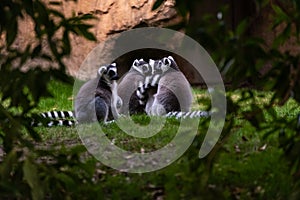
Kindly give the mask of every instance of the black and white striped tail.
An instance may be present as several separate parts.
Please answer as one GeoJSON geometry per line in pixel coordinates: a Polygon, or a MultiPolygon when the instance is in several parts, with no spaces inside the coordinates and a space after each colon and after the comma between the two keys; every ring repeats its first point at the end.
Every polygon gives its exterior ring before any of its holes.
{"type": "Polygon", "coordinates": [[[198,110],[196,111],[192,111],[186,112],[178,111],[170,112],[165,115],[168,118],[184,119],[191,118],[189,119],[198,118],[209,117],[211,113],[207,111],[202,111],[198,110]]]}
{"type": "Polygon", "coordinates": [[[138,87],[136,93],[137,96],[139,100],[139,104],[141,105],[145,105],[148,99],[148,93],[147,93],[149,89],[156,88],[158,85],[159,79],[160,81],[161,74],[155,74],[157,75],[147,76],[145,77],[144,82],[140,81],[139,83],[138,81],[138,87]]]}
{"type": "Polygon", "coordinates": [[[31,126],[34,127],[38,127],[42,126],[49,127],[60,126],[64,126],[68,127],[73,126],[78,123],[76,122],[78,121],[73,120],[65,119],[67,120],[63,119],[52,119],[54,120],[50,120],[46,121],[47,120],[36,121],[36,120],[31,123],[31,126]]]}
{"type": "Polygon", "coordinates": [[[138,87],[136,91],[136,94],[138,98],[140,106],[141,105],[145,105],[147,101],[148,97],[147,90],[145,87],[143,82],[141,81],[139,82],[138,83],[138,87]]]}
{"type": "Polygon", "coordinates": [[[74,114],[72,111],[48,111],[50,112],[46,112],[40,113],[32,117],[34,118],[31,123],[31,126],[35,127],[42,126],[48,127],[59,126],[72,126],[78,123],[77,122],[75,119],[74,114]]]}
{"type": "Polygon", "coordinates": [[[56,119],[74,118],[75,117],[73,112],[71,111],[51,111],[47,112],[40,113],[40,114],[43,118],[56,119]]]}

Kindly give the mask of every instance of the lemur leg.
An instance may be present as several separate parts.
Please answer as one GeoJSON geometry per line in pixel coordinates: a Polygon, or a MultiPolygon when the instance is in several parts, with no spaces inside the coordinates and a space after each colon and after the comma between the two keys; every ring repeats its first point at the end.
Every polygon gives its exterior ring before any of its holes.
{"type": "Polygon", "coordinates": [[[113,118],[116,119],[120,116],[119,113],[120,108],[122,107],[123,103],[122,99],[119,97],[117,88],[118,86],[116,81],[113,81],[111,85],[112,96],[111,103],[111,113],[113,118]]]}
{"type": "Polygon", "coordinates": [[[155,116],[161,116],[166,114],[167,113],[164,107],[159,101],[157,97],[157,94],[156,94],[154,95],[153,96],[153,102],[150,109],[150,112],[148,113],[147,114],[155,116]]]}
{"type": "Polygon", "coordinates": [[[107,104],[101,97],[96,96],[95,99],[94,110],[95,108],[96,116],[98,121],[102,121],[106,122],[108,117],[109,106],[107,104]]]}
{"type": "Polygon", "coordinates": [[[100,98],[98,97],[99,98],[94,98],[91,100],[85,100],[80,102],[80,106],[78,108],[77,106],[76,114],[76,118],[79,123],[83,123],[96,122],[97,120],[97,115],[95,111],[96,109],[95,107],[97,103],[96,104],[96,99],[100,98]]]}

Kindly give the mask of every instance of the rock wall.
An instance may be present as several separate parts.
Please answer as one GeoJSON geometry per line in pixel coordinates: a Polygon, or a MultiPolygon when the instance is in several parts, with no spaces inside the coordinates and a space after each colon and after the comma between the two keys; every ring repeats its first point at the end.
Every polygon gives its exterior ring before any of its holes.
{"type": "MultiPolygon", "coordinates": [[[[175,7],[175,0],[166,0],[161,7],[153,11],[151,10],[155,0],[79,0],[75,1],[69,0],[55,0],[61,4],[56,5],[51,5],[50,2],[54,0],[44,0],[45,3],[55,9],[63,13],[67,17],[77,16],[85,14],[92,14],[97,18],[89,21],[88,23],[94,25],[90,30],[96,37],[98,42],[92,42],[75,35],[70,36],[72,48],[71,55],[67,58],[64,59],[69,74],[75,76],[82,63],[90,52],[98,45],[117,34],[130,29],[141,27],[146,27],[151,26],[160,27],[177,24],[183,19],[177,15],[175,7]]],[[[24,50],[29,45],[35,46],[36,41],[34,31],[34,24],[31,19],[31,18],[25,15],[19,24],[17,38],[13,45],[18,48],[24,50]]],[[[57,67],[53,63],[47,62],[43,60],[35,59],[27,62],[22,68],[24,70],[38,65],[44,68],[53,67],[57,67]]],[[[108,52],[101,52],[104,58],[113,46],[105,46],[103,49],[108,52]]],[[[43,51],[48,52],[49,50],[46,40],[42,46],[43,51]]],[[[6,40],[3,34],[0,38],[0,42],[6,40]]],[[[18,66],[17,62],[12,65],[18,66]]]]}
{"type": "MultiPolygon", "coordinates": [[[[181,19],[177,14],[174,0],[166,0],[161,7],[154,11],[151,10],[155,0],[77,0],[77,2],[66,0],[58,0],[55,2],[60,2],[60,5],[51,5],[55,9],[63,13],[67,17],[82,15],[89,13],[93,14],[98,19],[89,21],[94,26],[91,30],[97,38],[97,42],[88,41],[80,37],[71,34],[71,39],[72,51],[70,56],[64,60],[70,74],[75,76],[80,66],[91,50],[100,43],[111,37],[117,33],[137,27],[152,26],[159,27],[178,23],[181,19]]],[[[20,24],[18,38],[15,45],[21,48],[25,48],[27,44],[34,44],[34,39],[33,24],[28,17],[24,19],[20,24]]],[[[50,66],[38,60],[32,60],[26,64],[25,68],[33,65],[31,64],[39,64],[43,66],[50,66]]],[[[45,44],[43,48],[45,52],[48,49],[45,42],[45,44]]],[[[43,1],[49,5],[51,0],[43,1]]],[[[108,52],[112,47],[107,47],[108,52]]],[[[106,56],[104,52],[102,56],[106,56]]]]}

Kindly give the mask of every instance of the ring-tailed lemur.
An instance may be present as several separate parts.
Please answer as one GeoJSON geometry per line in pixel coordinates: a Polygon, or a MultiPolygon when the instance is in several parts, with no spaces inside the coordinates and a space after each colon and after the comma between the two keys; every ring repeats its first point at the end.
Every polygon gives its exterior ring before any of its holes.
{"type": "MultiPolygon", "coordinates": [[[[142,59],[134,61],[130,71],[125,75],[120,83],[121,84],[122,82],[123,90],[118,85],[118,90],[124,98],[128,97],[127,102],[130,98],[130,102],[131,114],[139,113],[136,111],[144,111],[146,102],[147,102],[148,106],[153,104],[155,97],[148,94],[151,93],[156,93],[158,89],[158,85],[161,77],[165,75],[166,72],[170,73],[169,69],[172,68],[181,73],[172,57],[168,57],[161,60],[150,60],[149,64],[142,59]],[[129,91],[124,88],[126,86],[135,88],[131,90],[134,90],[138,86],[134,98],[122,93],[129,91]],[[175,65],[173,67],[171,61],[173,61],[175,65]]],[[[74,118],[74,112],[70,111],[52,111],[41,114],[42,117],[51,119],[53,120],[46,124],[46,125],[50,126],[59,125],[73,125],[77,121],[64,119],[64,115],[65,117],[69,116],[74,118]],[[60,119],[55,121],[52,119],[59,119],[60,119]]],[[[182,111],[178,110],[176,111],[172,111],[163,116],[170,118],[195,118],[209,116],[209,112],[203,111],[182,111]]],[[[117,94],[114,103],[115,107],[120,108],[122,105],[122,100],[117,94]]],[[[108,72],[106,73],[112,77],[108,80],[114,80],[114,73],[108,72]]],[[[177,77],[183,78],[176,73],[177,77]]],[[[170,76],[170,74],[166,76],[170,76]]],[[[170,97],[174,98],[173,96],[170,97]]]]}
{"type": "Polygon", "coordinates": [[[122,78],[119,82],[118,87],[118,94],[121,98],[123,100],[123,104],[120,110],[119,111],[120,114],[128,115],[145,113],[145,105],[140,104],[139,101],[140,100],[136,93],[137,87],[138,89],[138,84],[140,81],[144,81],[145,77],[149,76],[152,72],[150,67],[149,64],[142,59],[139,60],[135,59],[130,69],[122,78]]]}
{"type": "Polygon", "coordinates": [[[76,120],[80,123],[92,122],[101,121],[107,122],[109,120],[113,120],[114,118],[119,116],[117,109],[122,106],[122,101],[118,94],[117,87],[117,83],[118,77],[116,64],[114,63],[109,65],[100,67],[98,71],[98,77],[87,82],[81,87],[75,99],[74,103],[76,120]]]}
{"type": "Polygon", "coordinates": [[[75,107],[75,111],[52,111],[39,114],[38,120],[34,120],[32,123],[32,126],[44,125],[49,126],[58,126],[56,125],[69,126],[78,123],[94,122],[99,121],[107,122],[109,120],[113,120],[114,118],[119,116],[117,109],[121,108],[122,102],[121,98],[117,95],[117,84],[116,80],[118,79],[117,69],[115,63],[109,65],[100,67],[98,72],[97,78],[91,80],[85,83],[80,89],[76,96],[74,105],[75,107]],[[66,118],[73,118],[71,120],[66,118]]]}
{"type": "Polygon", "coordinates": [[[163,74],[166,70],[163,66],[162,68],[162,61],[158,60],[156,64],[154,64],[155,61],[151,59],[149,61],[149,65],[151,70],[151,74],[148,74],[145,76],[143,81],[138,81],[138,87],[136,91],[136,94],[139,100],[140,105],[146,105],[147,102],[152,101],[153,101],[153,95],[156,93],[158,85],[159,80],[163,74]]]}
{"type": "Polygon", "coordinates": [[[171,112],[177,111],[188,112],[190,111],[193,99],[192,91],[189,83],[182,72],[179,69],[175,61],[172,56],[164,58],[160,60],[150,60],[149,64],[152,69],[152,75],[149,79],[144,78],[144,84],[139,83],[139,87],[136,92],[139,101],[142,105],[146,104],[145,110],[148,115],[164,115],[171,112]]]}

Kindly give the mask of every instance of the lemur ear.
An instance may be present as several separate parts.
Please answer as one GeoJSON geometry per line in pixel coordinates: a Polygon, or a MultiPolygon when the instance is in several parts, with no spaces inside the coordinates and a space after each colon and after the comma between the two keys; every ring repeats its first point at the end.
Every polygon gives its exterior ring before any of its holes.
{"type": "Polygon", "coordinates": [[[140,60],[139,58],[139,62],[143,62],[145,61],[141,58],[140,60]]]}
{"type": "Polygon", "coordinates": [[[136,58],[133,63],[133,66],[137,67],[139,63],[139,62],[136,58]]]}
{"type": "Polygon", "coordinates": [[[149,59],[149,64],[150,66],[154,66],[155,61],[153,59],[149,59]]]}
{"type": "Polygon", "coordinates": [[[116,63],[112,63],[111,66],[116,67],[116,63]]]}
{"type": "Polygon", "coordinates": [[[172,62],[169,58],[165,57],[164,57],[161,62],[162,62],[161,69],[163,73],[169,70],[172,64],[172,62]]]}
{"type": "Polygon", "coordinates": [[[174,58],[172,56],[168,56],[168,59],[173,60],[171,61],[175,62],[174,58]]]}
{"type": "Polygon", "coordinates": [[[168,56],[167,58],[169,62],[169,65],[167,65],[174,69],[176,70],[180,70],[177,64],[172,56],[168,56]]]}
{"type": "Polygon", "coordinates": [[[103,74],[104,73],[106,72],[107,68],[106,66],[101,66],[98,70],[98,75],[101,77],[103,74]]]}

